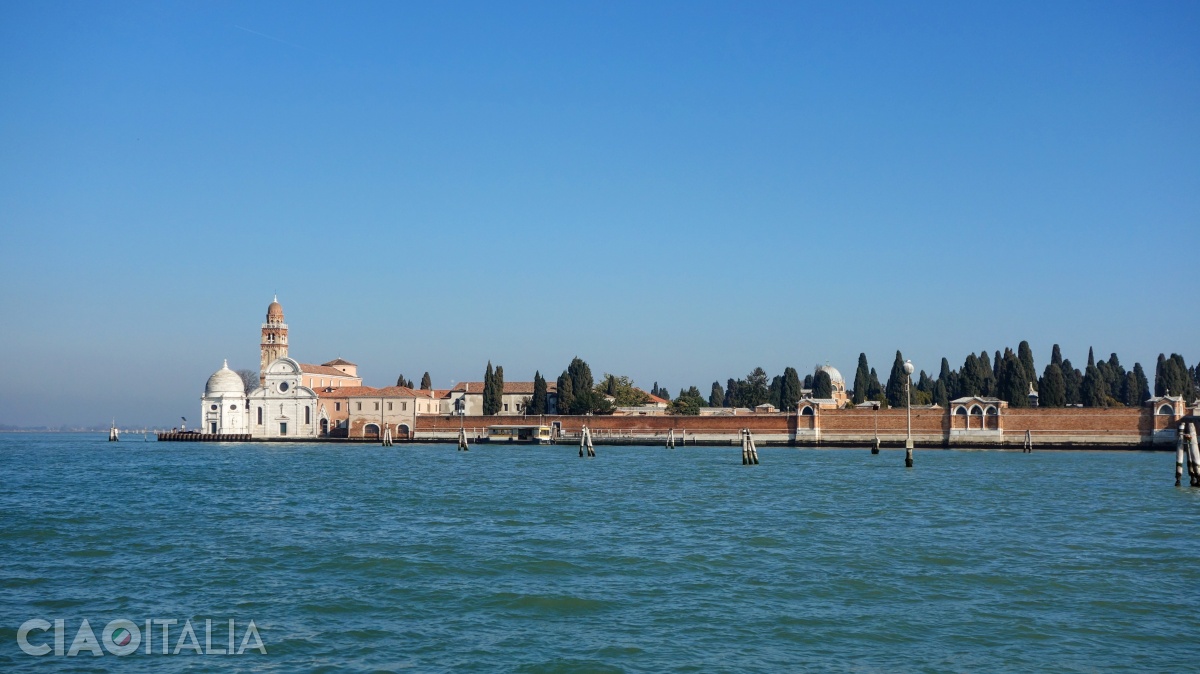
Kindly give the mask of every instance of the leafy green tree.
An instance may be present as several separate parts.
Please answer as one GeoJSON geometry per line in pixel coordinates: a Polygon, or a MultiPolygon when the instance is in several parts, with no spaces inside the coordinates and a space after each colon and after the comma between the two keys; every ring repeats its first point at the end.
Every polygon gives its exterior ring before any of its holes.
{"type": "Polygon", "coordinates": [[[853,395],[852,402],[857,405],[863,402],[867,399],[867,390],[869,386],[869,366],[865,353],[860,353],[854,380],[853,385],[853,395]]]}
{"type": "Polygon", "coordinates": [[[1088,366],[1083,377],[1080,390],[1083,406],[1088,407],[1106,407],[1109,397],[1106,382],[1096,366],[1093,364],[1088,366]]]}
{"type": "Polygon", "coordinates": [[[699,414],[699,409],[704,406],[704,401],[697,387],[693,386],[686,390],[681,389],[679,395],[672,403],[669,409],[669,413],[675,415],[681,415],[694,416],[699,414]]]}
{"type": "Polygon", "coordinates": [[[420,390],[432,390],[432,384],[430,374],[426,371],[421,379],[420,390]]]}
{"type": "Polygon", "coordinates": [[[784,371],[781,387],[780,402],[779,408],[782,410],[795,410],[801,397],[802,386],[796,369],[792,367],[786,367],[784,371]]]}
{"type": "Polygon", "coordinates": [[[547,413],[548,403],[548,387],[544,378],[540,375],[540,371],[535,371],[533,391],[530,401],[526,409],[528,414],[533,415],[542,415],[547,413]]]}
{"type": "MultiPolygon", "coordinates": [[[[650,403],[651,399],[645,392],[635,386],[633,380],[626,376],[621,376],[606,374],[602,383],[595,387],[596,393],[613,397],[613,404],[617,407],[635,407],[650,403]]],[[[669,390],[659,389],[661,394],[666,394],[658,396],[666,399],[670,398],[669,390]]]]}
{"type": "Polygon", "coordinates": [[[714,381],[712,385],[709,400],[709,407],[721,407],[725,406],[725,392],[718,381],[714,381]]]}
{"type": "Polygon", "coordinates": [[[757,367],[747,375],[744,383],[738,387],[738,394],[737,407],[753,408],[768,401],[769,396],[767,374],[761,367],[757,367]]]}
{"type": "Polygon", "coordinates": [[[1038,387],[1039,395],[1039,406],[1059,408],[1066,406],[1066,394],[1062,368],[1052,360],[1046,367],[1038,387]]]}
{"type": "Polygon", "coordinates": [[[833,387],[830,375],[826,371],[818,369],[814,374],[814,382],[812,392],[813,398],[820,399],[825,399],[832,398],[833,392],[833,387]]]}
{"type": "Polygon", "coordinates": [[[886,387],[885,393],[889,406],[902,408],[907,406],[905,387],[905,381],[910,376],[904,372],[904,361],[901,353],[898,349],[886,387]]]}

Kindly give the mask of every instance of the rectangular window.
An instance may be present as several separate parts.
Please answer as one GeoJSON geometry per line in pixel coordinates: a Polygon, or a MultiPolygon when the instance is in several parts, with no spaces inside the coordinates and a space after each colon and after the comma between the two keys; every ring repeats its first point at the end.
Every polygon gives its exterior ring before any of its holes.
{"type": "Polygon", "coordinates": [[[210,427],[210,431],[213,435],[217,433],[217,423],[215,422],[211,422],[210,427]]]}
{"type": "Polygon", "coordinates": [[[509,406],[508,404],[504,404],[503,407],[503,411],[508,412],[509,410],[509,406]]]}
{"type": "Polygon", "coordinates": [[[401,408],[402,411],[406,411],[406,403],[402,403],[401,408]]]}
{"type": "Polygon", "coordinates": [[[263,425],[263,407],[258,407],[257,410],[257,421],[258,425],[263,425]]]}
{"type": "Polygon", "coordinates": [[[356,405],[356,410],[359,411],[362,409],[361,402],[357,402],[356,405]]]}
{"type": "Polygon", "coordinates": [[[282,436],[286,436],[287,434],[287,423],[285,422],[281,422],[280,425],[280,435],[282,436]]]}
{"type": "Polygon", "coordinates": [[[393,409],[393,404],[392,402],[388,402],[387,405],[387,409],[388,411],[392,411],[393,409]]]}
{"type": "Polygon", "coordinates": [[[379,402],[375,402],[374,404],[374,408],[377,412],[378,411],[380,407],[379,402]]]}
{"type": "Polygon", "coordinates": [[[311,424],[311,409],[308,405],[305,408],[305,424],[311,424]]]}
{"type": "Polygon", "coordinates": [[[340,411],[341,407],[340,406],[340,402],[336,402],[335,405],[335,411],[340,411]]]}

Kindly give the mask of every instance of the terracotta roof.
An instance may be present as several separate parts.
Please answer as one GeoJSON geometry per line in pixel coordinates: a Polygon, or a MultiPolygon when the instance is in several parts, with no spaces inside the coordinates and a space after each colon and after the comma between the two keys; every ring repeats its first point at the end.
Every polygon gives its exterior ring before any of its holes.
{"type": "Polygon", "coordinates": [[[320,365],[301,363],[300,366],[303,373],[308,374],[341,377],[352,377],[344,372],[328,365],[320,365]]]}
{"type": "MultiPolygon", "coordinates": [[[[503,393],[508,394],[532,394],[534,389],[534,382],[509,382],[505,381],[503,393]]],[[[459,382],[451,391],[456,392],[465,391],[470,394],[482,394],[485,382],[459,382]]],[[[547,382],[547,392],[556,392],[556,382],[547,382]]]]}
{"type": "Polygon", "coordinates": [[[340,358],[327,362],[322,365],[327,366],[332,366],[343,365],[356,366],[356,364],[346,360],[339,357],[340,358]]]}
{"type": "Polygon", "coordinates": [[[399,387],[393,386],[380,388],[364,386],[348,386],[346,387],[320,387],[316,389],[319,397],[326,398],[378,397],[402,398],[427,397],[428,391],[415,391],[406,387],[399,387]]]}

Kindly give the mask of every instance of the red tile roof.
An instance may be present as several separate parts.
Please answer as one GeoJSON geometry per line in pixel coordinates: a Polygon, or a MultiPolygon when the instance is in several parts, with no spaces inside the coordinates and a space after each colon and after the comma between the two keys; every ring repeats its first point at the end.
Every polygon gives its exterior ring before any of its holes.
{"type": "Polygon", "coordinates": [[[356,366],[356,364],[346,360],[339,357],[336,359],[323,364],[323,365],[328,366],[346,365],[351,366],[356,366]]]}
{"type": "Polygon", "coordinates": [[[342,371],[327,365],[321,365],[301,363],[300,366],[303,373],[306,374],[341,377],[345,378],[351,376],[342,371]]]}
{"type": "Polygon", "coordinates": [[[326,398],[378,397],[389,398],[403,398],[430,397],[428,391],[418,391],[405,387],[392,386],[379,388],[364,386],[349,386],[347,387],[320,387],[316,389],[319,397],[326,398]]]}
{"type": "MultiPolygon", "coordinates": [[[[509,382],[505,381],[503,389],[504,394],[532,394],[534,389],[534,382],[509,382]]],[[[456,392],[465,391],[470,394],[482,394],[485,382],[459,382],[451,391],[456,392]]],[[[547,382],[547,392],[555,392],[557,387],[555,382],[547,382]]]]}

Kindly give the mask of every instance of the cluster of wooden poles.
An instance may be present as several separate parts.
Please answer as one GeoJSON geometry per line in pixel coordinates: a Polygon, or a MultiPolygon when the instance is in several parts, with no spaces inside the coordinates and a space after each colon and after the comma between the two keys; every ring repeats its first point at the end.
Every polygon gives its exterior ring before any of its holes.
{"type": "Polygon", "coordinates": [[[1175,485],[1180,486],[1186,462],[1191,487],[1200,487],[1200,448],[1197,437],[1195,424],[1189,422],[1180,426],[1177,435],[1175,478],[1175,485]]]}
{"type": "Polygon", "coordinates": [[[465,429],[460,428],[460,432],[458,438],[458,451],[469,451],[468,441],[465,429]]]}
{"type": "Polygon", "coordinates": [[[751,432],[747,429],[742,429],[741,433],[742,439],[742,465],[759,465],[759,460],[755,444],[751,432]]]}
{"type": "Polygon", "coordinates": [[[382,437],[382,446],[388,447],[389,446],[393,446],[393,440],[390,428],[385,426],[384,431],[382,437]]]}
{"type": "Polygon", "coordinates": [[[594,458],[596,456],[593,444],[590,428],[583,426],[580,438],[579,456],[582,458],[586,456],[594,458]]]}

